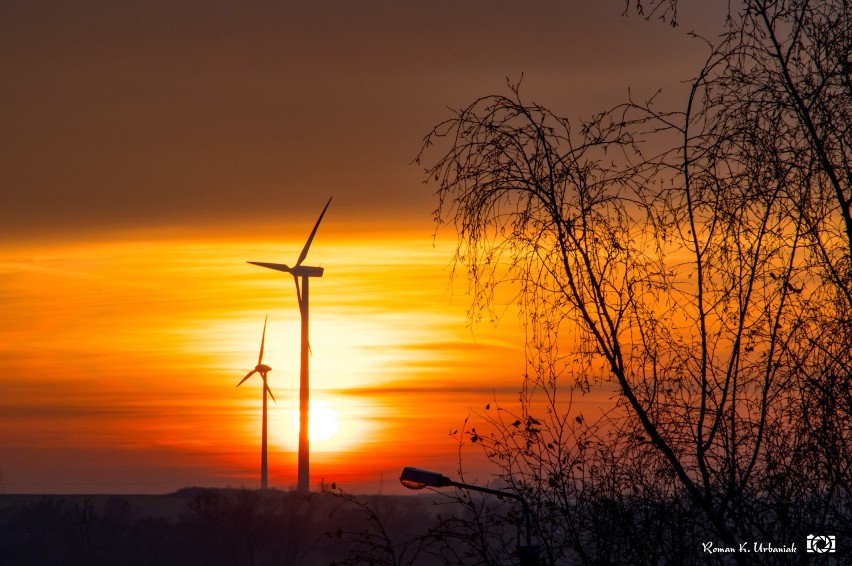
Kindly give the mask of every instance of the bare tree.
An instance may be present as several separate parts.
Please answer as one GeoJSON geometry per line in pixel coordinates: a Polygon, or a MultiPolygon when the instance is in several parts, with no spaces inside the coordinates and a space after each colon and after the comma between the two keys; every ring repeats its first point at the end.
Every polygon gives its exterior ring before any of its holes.
{"type": "MultiPolygon", "coordinates": [[[[458,233],[457,264],[466,266],[475,316],[486,315],[503,288],[515,292],[529,340],[522,412],[510,423],[491,418],[496,433],[486,445],[508,482],[530,493],[569,488],[563,502],[576,506],[584,485],[573,472],[587,445],[559,392],[603,382],[617,386],[619,406],[598,438],[616,468],[669,472],[726,547],[762,535],[778,535],[778,524],[796,528],[781,516],[793,501],[809,501],[818,508],[796,525],[836,526],[850,514],[850,369],[852,362],[852,131],[848,120],[852,114],[852,20],[847,2],[794,0],[746,1],[731,18],[693,82],[682,109],[660,111],[654,101],[629,102],[575,126],[548,109],[522,99],[518,86],[509,84],[510,94],[481,97],[429,132],[420,158],[441,147],[426,172],[437,185],[437,221],[453,223],[458,233]],[[543,396],[546,421],[531,414],[535,396],[543,396]],[[788,498],[775,501],[783,483],[788,498]]],[[[623,484],[617,489],[667,490],[666,473],[644,477],[639,472],[633,485],[623,484]]],[[[659,1],[649,5],[671,18],[678,3],[659,1]]]]}

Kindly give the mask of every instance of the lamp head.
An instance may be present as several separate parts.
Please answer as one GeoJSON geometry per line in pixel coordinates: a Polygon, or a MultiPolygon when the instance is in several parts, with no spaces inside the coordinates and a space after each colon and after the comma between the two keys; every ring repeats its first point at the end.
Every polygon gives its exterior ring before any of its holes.
{"type": "Polygon", "coordinates": [[[418,490],[427,487],[445,487],[453,484],[449,478],[439,473],[412,467],[405,467],[402,472],[399,478],[402,485],[410,489],[418,490]]]}

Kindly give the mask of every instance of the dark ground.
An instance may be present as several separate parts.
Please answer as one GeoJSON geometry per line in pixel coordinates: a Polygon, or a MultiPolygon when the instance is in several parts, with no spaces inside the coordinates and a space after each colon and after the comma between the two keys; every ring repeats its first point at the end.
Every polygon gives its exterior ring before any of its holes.
{"type": "MultiPolygon", "coordinates": [[[[341,563],[359,563],[372,555],[377,561],[388,554],[387,538],[395,544],[422,533],[443,507],[444,498],[433,494],[414,496],[350,496],[335,492],[312,494],[308,499],[292,492],[225,489],[186,488],[168,495],[0,495],[0,564],[13,566],[42,565],[217,565],[315,565],[341,563]],[[388,531],[383,537],[379,524],[388,531]]],[[[411,553],[401,546],[390,551],[396,554],[411,553]]],[[[428,557],[421,556],[415,563],[430,564],[428,557]]]]}

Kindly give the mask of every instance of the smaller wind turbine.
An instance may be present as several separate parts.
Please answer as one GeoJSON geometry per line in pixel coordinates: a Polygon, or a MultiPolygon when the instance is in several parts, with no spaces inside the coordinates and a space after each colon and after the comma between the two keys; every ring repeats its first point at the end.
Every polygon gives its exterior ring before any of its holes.
{"type": "Polygon", "coordinates": [[[268,317],[268,315],[265,320],[257,366],[252,370],[235,386],[238,387],[254,374],[259,373],[263,381],[262,427],[261,466],[261,489],[267,489],[268,481],[267,436],[267,394],[275,401],[274,395],[268,385],[267,380],[267,374],[272,368],[262,363],[265,339],[265,333],[268,317]]]}

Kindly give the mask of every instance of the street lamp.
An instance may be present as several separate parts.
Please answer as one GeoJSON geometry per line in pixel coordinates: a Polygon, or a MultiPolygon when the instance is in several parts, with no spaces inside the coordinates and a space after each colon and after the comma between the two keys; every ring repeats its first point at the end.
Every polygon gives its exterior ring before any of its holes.
{"type": "Polygon", "coordinates": [[[403,486],[416,490],[428,487],[436,488],[445,487],[453,487],[495,495],[499,497],[507,497],[520,502],[523,510],[526,533],[526,546],[518,545],[518,552],[521,566],[537,566],[539,562],[539,547],[532,544],[531,535],[531,523],[529,506],[523,497],[513,492],[492,489],[470,484],[457,482],[439,473],[412,467],[404,467],[399,479],[403,486]]]}

